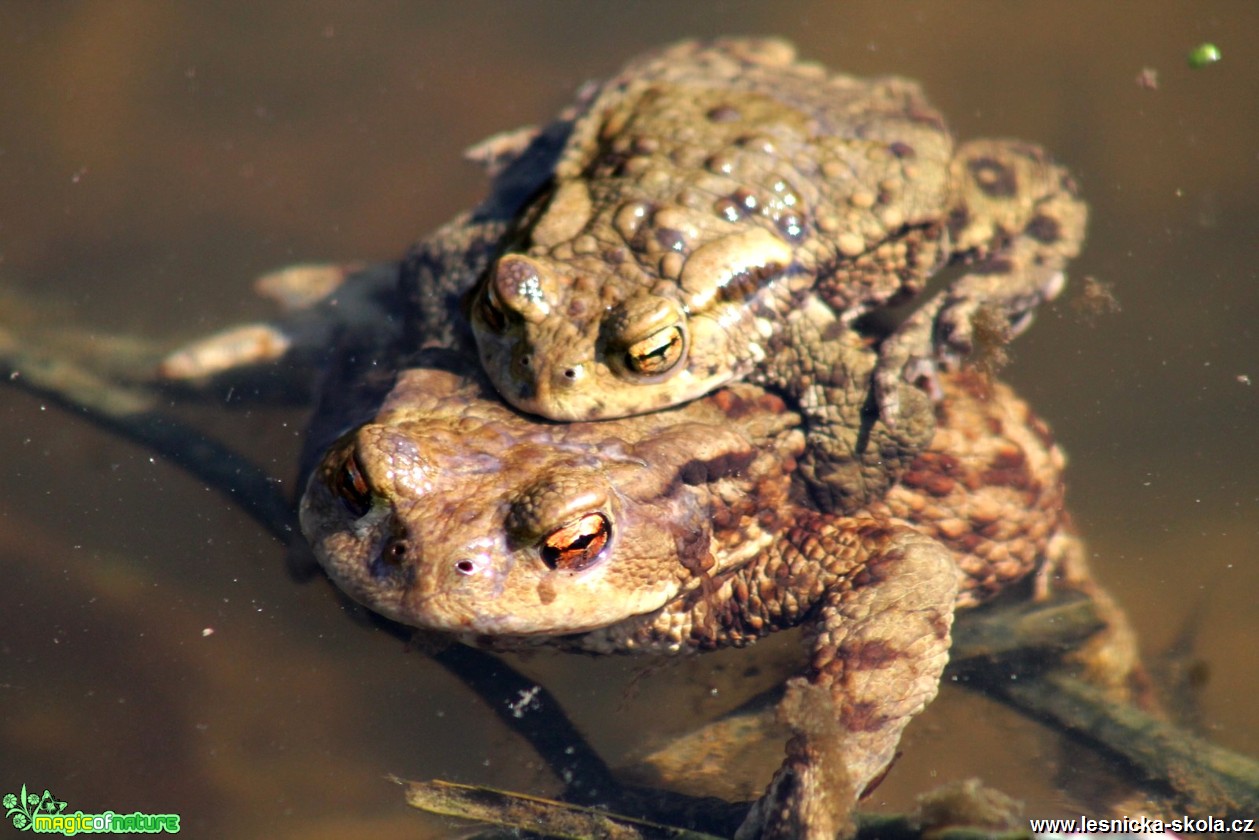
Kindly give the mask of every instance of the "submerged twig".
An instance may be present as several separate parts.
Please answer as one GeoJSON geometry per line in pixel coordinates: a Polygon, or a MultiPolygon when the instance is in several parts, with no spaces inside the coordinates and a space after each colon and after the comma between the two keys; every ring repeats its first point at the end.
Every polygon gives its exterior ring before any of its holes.
{"type": "Polygon", "coordinates": [[[1070,674],[1054,671],[1026,680],[993,682],[985,689],[1021,711],[1106,751],[1117,754],[1147,778],[1170,789],[1194,815],[1245,819],[1259,813],[1259,762],[1206,741],[1173,724],[1155,718],[1138,709],[1107,702],[1099,689],[1070,674]]]}
{"type": "Polygon", "coordinates": [[[24,346],[17,336],[0,329],[0,375],[7,382],[60,405],[63,409],[160,455],[195,476],[239,506],[284,545],[290,543],[298,533],[294,506],[279,490],[272,476],[228,447],[174,417],[159,411],[160,397],[151,390],[135,386],[124,387],[106,381],[93,372],[73,362],[24,346]]]}
{"type": "Polygon", "coordinates": [[[1109,700],[1104,691],[1063,668],[1019,668],[1016,679],[998,664],[1000,659],[1014,656],[1028,662],[1026,654],[1037,649],[1069,651],[1104,625],[1091,600],[1075,595],[1054,602],[1018,604],[995,611],[963,614],[956,623],[951,667],[966,672],[966,685],[1005,702],[1018,711],[1124,761],[1132,769],[1134,778],[1143,778],[1166,791],[1186,810],[1205,816],[1259,814],[1259,762],[1217,746],[1180,727],[1136,707],[1109,700]]]}
{"type": "Polygon", "coordinates": [[[597,837],[621,840],[720,840],[718,836],[611,813],[606,810],[576,806],[548,799],[484,787],[464,785],[441,781],[418,782],[393,779],[404,786],[406,800],[411,806],[430,813],[521,829],[548,837],[581,839],[597,837]]]}
{"type": "MultiPolygon", "coordinates": [[[[665,825],[601,809],[584,808],[548,799],[485,787],[465,785],[442,781],[418,782],[394,778],[395,782],[404,786],[406,802],[411,806],[428,813],[492,824],[542,837],[581,840],[585,838],[615,838],[619,840],[720,840],[731,835],[727,829],[720,834],[709,833],[723,829],[719,809],[715,809],[712,820],[700,819],[701,829],[665,825]]],[[[857,840],[921,840],[926,836],[938,840],[1031,840],[1033,834],[1024,830],[1005,830],[963,825],[925,825],[922,815],[866,814],[857,816],[857,840]]],[[[694,809],[703,809],[705,802],[696,799],[694,809]]]]}
{"type": "Polygon", "coordinates": [[[950,666],[955,669],[974,660],[995,660],[1013,656],[1025,656],[1043,652],[1054,653],[1072,649],[1105,627],[1105,623],[1089,598],[1074,594],[1063,594],[1050,601],[1021,601],[978,610],[970,610],[960,613],[955,623],[950,654],[950,666]]]}

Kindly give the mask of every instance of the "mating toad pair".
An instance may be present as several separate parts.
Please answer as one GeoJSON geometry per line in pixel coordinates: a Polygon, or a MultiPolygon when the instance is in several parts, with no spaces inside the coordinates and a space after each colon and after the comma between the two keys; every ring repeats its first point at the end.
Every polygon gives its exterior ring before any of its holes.
{"type": "Polygon", "coordinates": [[[810,665],[788,688],[792,708],[822,708],[833,726],[796,725],[783,764],[739,831],[745,837],[831,837],[845,829],[854,801],[890,762],[903,727],[935,694],[947,654],[954,608],[974,604],[1076,550],[1062,505],[1062,457],[1047,429],[1008,388],[958,364],[981,338],[1008,340],[1063,286],[1063,267],[1083,242],[1086,209],[1067,174],[1034,145],[981,139],[958,146],[916,84],[900,78],[857,79],[797,60],[791,46],[773,39],[683,43],[634,61],[543,129],[503,135],[478,149],[495,179],[489,199],[419,244],[403,270],[406,336],[392,358],[388,394],[369,409],[370,420],[335,439],[312,474],[301,509],[303,529],[328,573],[353,598],[395,620],[503,649],[544,643],[587,652],[677,652],[746,644],[775,630],[803,624],[810,665]],[[948,263],[967,268],[896,327],[876,316],[883,307],[911,299],[948,263]]]}

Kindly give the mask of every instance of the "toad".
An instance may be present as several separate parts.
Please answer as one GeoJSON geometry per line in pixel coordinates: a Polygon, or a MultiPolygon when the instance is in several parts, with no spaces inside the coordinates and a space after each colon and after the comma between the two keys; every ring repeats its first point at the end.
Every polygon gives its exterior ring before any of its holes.
{"type": "MultiPolygon", "coordinates": [[[[904,479],[880,500],[851,515],[819,512],[808,504],[793,467],[805,444],[798,417],[781,399],[751,385],[736,384],[683,407],[609,422],[546,423],[521,416],[502,404],[466,353],[434,348],[403,370],[375,418],[333,443],[311,476],[300,510],[303,530],[328,574],[353,598],[392,619],[498,649],[549,643],[574,651],[676,653],[744,645],[777,630],[804,624],[810,662],[783,701],[832,722],[830,726],[798,728],[770,787],[748,815],[740,836],[830,838],[845,828],[857,796],[887,768],[905,724],[934,696],[946,660],[954,606],[981,602],[1038,566],[1064,524],[1059,476],[1063,458],[1045,429],[1010,391],[968,372],[945,374],[934,442],[906,467],[904,479]]],[[[850,354],[875,355],[851,336],[850,354]]]]}
{"type": "MultiPolygon", "coordinates": [[[[942,265],[963,264],[969,269],[882,342],[875,377],[875,407],[886,425],[900,428],[901,446],[921,451],[933,431],[911,420],[925,416],[919,384],[933,392],[937,366],[953,364],[973,347],[973,317],[983,309],[986,329],[1006,339],[1026,326],[1038,304],[1059,294],[1064,266],[1083,241],[1086,210],[1069,175],[1036,146],[1009,140],[955,141],[916,83],[897,77],[859,79],[798,60],[791,45],[779,40],[732,39],[681,43],[630,62],[619,74],[584,96],[547,131],[565,138],[557,160],[476,291],[470,314],[482,362],[500,395],[522,410],[561,421],[624,417],[686,402],[744,377],[780,392],[806,417],[812,500],[826,510],[850,510],[879,495],[880,486],[853,494],[831,399],[802,400],[835,355],[835,335],[792,335],[786,316],[813,296],[825,301],[846,328],[874,308],[911,298],[942,265]]],[[[511,160],[511,142],[499,140],[494,159],[511,160]]]]}

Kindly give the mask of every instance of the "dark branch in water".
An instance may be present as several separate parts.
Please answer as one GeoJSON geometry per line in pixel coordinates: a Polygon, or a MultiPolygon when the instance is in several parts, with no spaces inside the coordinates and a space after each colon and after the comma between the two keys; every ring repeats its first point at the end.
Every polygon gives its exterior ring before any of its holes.
{"type": "MultiPolygon", "coordinates": [[[[177,419],[156,410],[161,401],[156,392],[141,386],[116,386],[77,363],[28,348],[14,335],[0,328],[0,374],[3,380],[171,461],[236,503],[284,546],[301,540],[294,504],[279,491],[277,484],[266,472],[221,443],[177,419]]],[[[593,802],[617,789],[610,770],[575,728],[551,693],[489,653],[462,645],[450,645],[429,655],[478,695],[507,727],[525,739],[548,763],[553,773],[568,783],[568,796],[575,802],[593,802]],[[511,709],[525,692],[532,695],[527,714],[516,716],[511,709]]],[[[403,641],[411,641],[414,630],[373,615],[372,622],[403,641]]]]}
{"type": "Polygon", "coordinates": [[[717,835],[669,826],[612,813],[602,809],[586,808],[556,801],[488,788],[438,781],[422,783],[393,779],[405,788],[406,801],[413,807],[440,815],[522,829],[541,836],[571,838],[612,837],[636,840],[721,840],[717,835]]]}
{"type": "Polygon", "coordinates": [[[1022,601],[1005,604],[998,608],[965,611],[959,615],[954,627],[949,665],[954,669],[976,662],[985,663],[1015,657],[1019,658],[1046,653],[1050,655],[1072,649],[1105,627],[1093,604],[1084,596],[1069,593],[1059,595],[1050,601],[1022,601]]]}
{"type": "Polygon", "coordinates": [[[117,386],[83,366],[24,345],[20,337],[0,329],[0,374],[7,382],[61,406],[65,410],[165,458],[195,476],[239,506],[282,543],[288,545],[299,532],[292,503],[280,491],[270,475],[219,442],[158,409],[161,400],[155,391],[138,386],[117,386]]]}
{"type": "MultiPolygon", "coordinates": [[[[434,814],[493,824],[532,836],[563,838],[615,837],[619,840],[716,840],[731,836],[734,827],[725,827],[718,815],[715,821],[701,819],[696,823],[703,828],[685,828],[632,817],[602,809],[581,808],[563,802],[485,787],[464,785],[441,781],[421,782],[392,779],[404,787],[406,800],[413,807],[434,814]]],[[[916,815],[858,815],[856,840],[921,840],[926,837],[954,840],[1029,840],[1033,836],[1025,830],[1011,830],[932,823],[924,829],[924,817],[916,815]]],[[[492,832],[477,835],[477,840],[495,840],[519,834],[492,832]]],[[[692,808],[702,810],[705,805],[712,807],[712,800],[691,800],[692,808]]],[[[982,797],[982,793],[972,794],[969,804],[982,797]]],[[[1003,821],[1011,816],[1007,813],[1001,813],[1003,821]]]]}
{"type": "Polygon", "coordinates": [[[1259,812],[1259,762],[1220,747],[1167,722],[1155,718],[1135,708],[1105,702],[1099,690],[1073,675],[1053,670],[1032,680],[1002,681],[986,685],[984,690],[1031,717],[1109,754],[1118,756],[1152,783],[1171,791],[1191,816],[1222,817],[1227,820],[1252,817],[1259,812]]]}

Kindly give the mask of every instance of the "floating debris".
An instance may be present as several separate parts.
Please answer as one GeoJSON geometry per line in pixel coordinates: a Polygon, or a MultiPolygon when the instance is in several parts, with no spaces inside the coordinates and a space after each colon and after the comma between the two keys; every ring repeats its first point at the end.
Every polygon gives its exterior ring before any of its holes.
{"type": "Polygon", "coordinates": [[[1114,293],[1112,284],[1101,281],[1092,275],[1084,277],[1079,292],[1071,301],[1072,307],[1090,323],[1094,322],[1099,316],[1116,313],[1121,310],[1120,303],[1114,293]]]}
{"type": "Polygon", "coordinates": [[[1211,42],[1205,42],[1192,49],[1189,53],[1187,58],[1190,67],[1194,69],[1199,69],[1215,63],[1221,60],[1222,54],[1219,48],[1211,42]]]}

